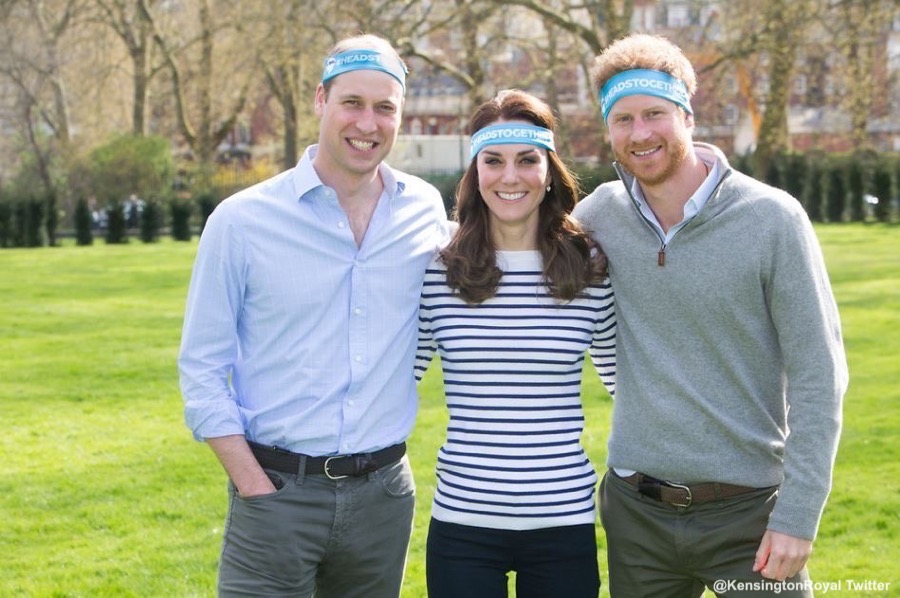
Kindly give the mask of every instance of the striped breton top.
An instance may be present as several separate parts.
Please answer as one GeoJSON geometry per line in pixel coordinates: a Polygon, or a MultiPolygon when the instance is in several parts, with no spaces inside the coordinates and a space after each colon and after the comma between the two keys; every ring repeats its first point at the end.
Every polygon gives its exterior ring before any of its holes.
{"type": "Polygon", "coordinates": [[[541,257],[538,251],[498,252],[497,264],[504,273],[496,295],[480,305],[468,305],[446,286],[445,268],[436,258],[427,269],[422,295],[415,378],[421,380],[435,351],[440,357],[449,416],[446,442],[439,451],[437,462],[437,486],[431,512],[435,519],[455,524],[511,530],[525,530],[594,523],[596,474],[580,443],[584,422],[580,391],[585,350],[611,393],[615,390],[615,319],[612,291],[608,280],[585,289],[585,296],[564,304],[550,296],[542,280],[541,257]]]}

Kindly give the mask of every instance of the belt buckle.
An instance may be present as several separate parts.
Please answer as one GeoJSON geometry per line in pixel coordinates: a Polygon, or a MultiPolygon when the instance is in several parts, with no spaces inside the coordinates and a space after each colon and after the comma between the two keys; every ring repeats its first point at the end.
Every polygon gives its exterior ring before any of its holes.
{"type": "Polygon", "coordinates": [[[335,459],[339,459],[344,457],[338,456],[334,456],[326,458],[324,465],[324,472],[327,477],[332,480],[337,480],[344,479],[350,476],[344,475],[334,475],[330,473],[329,468],[331,461],[335,459]]]}
{"type": "Polygon", "coordinates": [[[691,490],[688,486],[680,484],[669,482],[665,482],[666,485],[673,488],[685,490],[686,494],[685,502],[683,503],[670,502],[669,504],[676,507],[687,508],[691,506],[693,498],[691,490]]]}

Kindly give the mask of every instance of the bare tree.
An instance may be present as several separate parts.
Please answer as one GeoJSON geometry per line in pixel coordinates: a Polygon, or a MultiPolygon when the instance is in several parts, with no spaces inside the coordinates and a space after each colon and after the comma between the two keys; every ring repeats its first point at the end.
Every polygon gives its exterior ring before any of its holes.
{"type": "Polygon", "coordinates": [[[63,38],[77,17],[80,6],[78,0],[55,2],[48,0],[22,0],[4,7],[2,25],[4,29],[0,73],[6,82],[13,86],[23,133],[34,161],[39,179],[49,193],[55,189],[51,168],[54,158],[67,151],[71,138],[70,105],[63,71],[62,48],[63,38]]]}
{"type": "Polygon", "coordinates": [[[723,36],[715,50],[718,55],[707,63],[701,73],[723,68],[732,70],[737,78],[738,92],[743,98],[750,117],[756,142],[753,158],[755,173],[765,172],[771,159],[778,153],[789,149],[788,111],[793,75],[799,48],[804,43],[811,0],[736,0],[727,4],[722,20],[723,36]]]}
{"type": "Polygon", "coordinates": [[[257,60],[269,91],[280,109],[280,118],[282,141],[282,163],[285,168],[295,165],[298,160],[300,150],[299,141],[310,142],[315,138],[316,122],[313,113],[313,96],[321,70],[321,59],[331,38],[326,39],[317,23],[321,15],[317,15],[314,2],[310,0],[268,0],[267,10],[261,12],[258,19],[251,19],[249,34],[261,41],[256,47],[257,60]]]}
{"type": "Polygon", "coordinates": [[[765,21],[763,36],[767,43],[769,68],[768,73],[769,86],[764,116],[760,124],[757,147],[754,153],[754,167],[756,173],[765,173],[768,169],[769,163],[776,154],[789,150],[788,119],[788,104],[790,97],[792,77],[799,44],[803,34],[802,27],[803,17],[806,13],[806,2],[795,0],[768,0],[765,4],[763,11],[765,21]]]}
{"type": "Polygon", "coordinates": [[[630,30],[634,4],[633,0],[589,0],[582,2],[561,2],[562,6],[554,6],[555,3],[538,0],[500,0],[500,4],[519,5],[538,14],[549,22],[573,34],[583,41],[588,48],[594,55],[598,54],[611,42],[627,34],[630,30]]]}
{"type": "MultiPolygon", "coordinates": [[[[562,104],[557,92],[561,75],[565,76],[570,66],[574,64],[580,69],[582,80],[587,82],[593,58],[600,53],[613,41],[629,33],[634,12],[634,0],[587,0],[581,1],[559,0],[549,2],[536,0],[494,0],[497,4],[518,6],[540,16],[548,36],[545,44],[533,39],[537,52],[543,55],[546,66],[543,75],[545,82],[546,100],[558,113],[562,113],[562,104]]],[[[570,147],[569,128],[570,118],[563,118],[560,124],[561,151],[568,152],[570,147]]],[[[595,143],[597,158],[602,162],[609,160],[609,149],[606,143],[595,143]]],[[[599,102],[592,101],[593,116],[599,115],[599,102]]],[[[583,124],[593,120],[581,119],[583,124]]]]}
{"type": "Polygon", "coordinates": [[[841,56],[844,68],[834,70],[846,83],[841,89],[846,91],[837,99],[850,115],[852,140],[857,149],[871,146],[867,127],[872,114],[873,99],[877,94],[876,85],[884,85],[885,81],[873,76],[876,53],[895,18],[900,14],[896,0],[840,0],[832,3],[828,13],[829,17],[822,24],[841,56]]]}
{"type": "MultiPolygon", "coordinates": [[[[93,0],[98,13],[97,18],[101,23],[110,28],[124,44],[131,62],[132,94],[132,134],[144,136],[147,132],[147,103],[151,80],[161,67],[161,65],[154,66],[152,62],[153,41],[152,36],[152,24],[146,17],[138,0],[93,0]]],[[[161,0],[146,0],[147,11],[151,9],[161,0]]]]}
{"type": "Polygon", "coordinates": [[[225,44],[225,32],[235,33],[240,15],[226,3],[213,0],[195,0],[191,3],[185,2],[182,9],[197,8],[196,21],[192,21],[193,29],[180,19],[175,26],[166,30],[150,8],[150,0],[137,0],[141,15],[150,28],[154,42],[161,53],[171,80],[178,130],[194,154],[203,175],[211,172],[218,147],[232,131],[246,105],[254,71],[249,66],[253,54],[239,51],[247,41],[233,35],[225,44]],[[232,50],[221,57],[216,54],[217,41],[232,50]]]}

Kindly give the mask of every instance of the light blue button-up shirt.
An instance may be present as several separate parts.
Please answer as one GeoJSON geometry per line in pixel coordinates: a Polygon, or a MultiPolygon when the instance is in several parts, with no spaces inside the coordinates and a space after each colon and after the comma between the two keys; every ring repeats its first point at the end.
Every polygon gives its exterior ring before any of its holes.
{"type": "Polygon", "coordinates": [[[413,370],[417,335],[417,312],[424,273],[432,256],[449,235],[442,199],[435,187],[383,165],[380,170],[384,188],[361,245],[357,247],[348,219],[333,190],[322,183],[311,164],[317,147],[309,147],[296,167],[228,198],[215,209],[203,231],[188,293],[179,364],[186,423],[197,439],[239,434],[257,442],[315,456],[373,451],[405,440],[412,430],[418,404],[413,370]]]}

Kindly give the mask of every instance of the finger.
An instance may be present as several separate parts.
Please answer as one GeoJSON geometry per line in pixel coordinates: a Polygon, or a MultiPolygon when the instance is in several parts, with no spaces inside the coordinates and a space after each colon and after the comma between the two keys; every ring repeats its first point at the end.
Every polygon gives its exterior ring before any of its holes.
{"type": "Polygon", "coordinates": [[[753,568],[753,572],[761,572],[766,565],[769,559],[770,547],[768,534],[765,534],[756,553],[753,568]]]}

